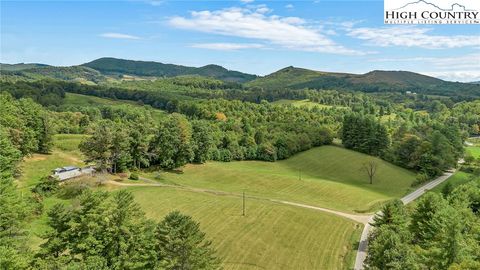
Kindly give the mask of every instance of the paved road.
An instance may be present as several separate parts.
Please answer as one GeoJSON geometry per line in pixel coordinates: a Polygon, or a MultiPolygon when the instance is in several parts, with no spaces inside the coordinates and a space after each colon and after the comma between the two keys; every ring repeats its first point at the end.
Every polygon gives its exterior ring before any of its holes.
{"type": "MultiPolygon", "coordinates": [[[[238,194],[229,192],[207,189],[176,185],[166,184],[160,183],[156,181],[143,177],[139,179],[147,183],[125,183],[113,181],[108,181],[107,183],[112,185],[123,186],[140,186],[145,187],[152,186],[159,187],[174,188],[186,190],[194,192],[214,194],[215,195],[237,197],[241,198],[243,194],[238,194]]],[[[371,217],[370,215],[361,215],[346,213],[329,209],[305,204],[281,200],[275,199],[252,196],[249,195],[245,198],[260,200],[268,201],[276,203],[284,204],[292,206],[300,207],[333,214],[367,225],[371,217]]]]}
{"type": "MultiPolygon", "coordinates": [[[[365,260],[367,255],[368,239],[368,235],[372,227],[370,224],[373,220],[373,216],[376,214],[381,214],[381,210],[370,217],[370,221],[366,224],[362,233],[357,252],[354,270],[364,270],[363,264],[365,260]]],[[[427,191],[442,183],[454,174],[454,170],[453,172],[449,172],[422,186],[417,189],[411,193],[402,198],[401,200],[404,204],[408,204],[424,194],[427,191]]]]}

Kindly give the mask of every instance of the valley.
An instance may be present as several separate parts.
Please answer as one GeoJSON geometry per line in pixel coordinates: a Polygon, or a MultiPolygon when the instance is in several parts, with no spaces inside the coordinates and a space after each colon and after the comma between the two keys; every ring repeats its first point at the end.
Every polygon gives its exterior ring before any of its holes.
{"type": "MultiPolygon", "coordinates": [[[[477,92],[468,90],[456,97],[450,97],[449,90],[439,94],[424,87],[427,95],[415,95],[393,91],[349,91],[334,87],[325,90],[314,88],[320,76],[349,79],[348,89],[353,82],[373,86],[391,84],[406,89],[412,79],[417,88],[422,83],[444,83],[410,73],[374,72],[364,76],[319,72],[289,68],[267,77],[249,77],[242,73],[228,73],[203,77],[193,72],[212,71],[211,67],[201,70],[151,63],[99,59],[95,64],[60,69],[39,65],[9,66],[9,72],[3,72],[0,117],[2,140],[11,182],[20,198],[28,198],[29,213],[24,224],[27,248],[39,254],[51,248],[53,223],[58,206],[67,209],[64,215],[85,209],[91,200],[93,211],[109,211],[94,196],[132,196],[130,215],[138,215],[140,235],[152,233],[148,222],[161,224],[164,217],[177,210],[197,221],[224,269],[353,269],[365,224],[371,215],[392,206],[396,201],[455,166],[458,159],[465,158],[465,162],[454,175],[408,206],[408,216],[432,196],[446,196],[467,190],[478,182],[478,143],[464,136],[478,134],[479,101],[470,99],[477,92]],[[53,169],[68,166],[83,167],[87,165],[95,166],[97,174],[67,180],[60,184],[47,178],[53,169]],[[303,84],[312,84],[313,89],[296,89],[297,78],[303,84]],[[77,71],[88,69],[95,79],[77,71]],[[166,70],[151,70],[150,65],[166,70]],[[233,81],[224,76],[239,76],[233,81]],[[451,125],[444,119],[454,119],[451,125]]],[[[29,257],[32,263],[43,263],[37,258],[29,257]]],[[[86,220],[97,216],[88,214],[86,220]]],[[[375,241],[367,247],[374,249],[375,241]]]]}

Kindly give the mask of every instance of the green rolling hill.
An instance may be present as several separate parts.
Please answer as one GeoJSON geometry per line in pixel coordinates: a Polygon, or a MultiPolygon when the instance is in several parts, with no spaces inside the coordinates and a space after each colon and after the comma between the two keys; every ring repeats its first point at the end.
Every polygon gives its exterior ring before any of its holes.
{"type": "Polygon", "coordinates": [[[267,90],[284,89],[282,88],[295,89],[322,89],[353,90],[365,92],[401,92],[410,91],[420,94],[449,96],[480,97],[480,85],[446,81],[436,78],[416,73],[405,71],[383,71],[377,70],[369,72],[365,74],[357,74],[322,72],[293,67],[287,67],[271,74],[246,83],[246,86],[263,88],[267,90]]]}
{"type": "Polygon", "coordinates": [[[385,201],[404,196],[416,178],[414,173],[377,158],[335,146],[322,146],[305,151],[285,160],[274,162],[253,161],[221,162],[211,162],[201,165],[190,164],[185,167],[183,173],[153,171],[145,174],[148,178],[157,180],[165,183],[238,193],[244,191],[249,195],[267,198],[286,200],[350,212],[367,212],[375,210],[385,201]],[[374,159],[378,166],[378,172],[372,185],[368,183],[368,177],[362,170],[362,164],[374,159]]]}
{"type": "Polygon", "coordinates": [[[218,79],[231,82],[239,82],[241,83],[255,79],[258,76],[235,71],[228,70],[223,67],[216,65],[207,65],[199,68],[170,64],[166,64],[150,61],[137,61],[112,58],[101,58],[82,65],[99,71],[105,74],[123,74],[141,76],[164,77],[171,77],[185,75],[196,75],[215,78],[218,79]]]}
{"type": "Polygon", "coordinates": [[[35,63],[27,63],[9,64],[1,64],[0,62],[0,71],[16,71],[28,69],[43,67],[48,67],[48,65],[35,63]]]}

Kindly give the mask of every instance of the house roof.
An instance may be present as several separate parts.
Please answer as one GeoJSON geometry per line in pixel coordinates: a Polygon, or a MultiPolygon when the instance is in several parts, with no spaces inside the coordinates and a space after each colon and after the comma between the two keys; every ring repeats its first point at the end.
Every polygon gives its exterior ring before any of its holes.
{"type": "Polygon", "coordinates": [[[68,171],[78,169],[78,167],[72,166],[66,166],[62,168],[66,170],[68,171]]]}

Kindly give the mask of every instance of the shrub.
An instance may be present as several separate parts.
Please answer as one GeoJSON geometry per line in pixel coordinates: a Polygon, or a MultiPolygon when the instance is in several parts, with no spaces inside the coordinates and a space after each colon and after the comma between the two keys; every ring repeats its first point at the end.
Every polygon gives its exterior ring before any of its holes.
{"type": "Polygon", "coordinates": [[[448,197],[455,187],[454,186],[451,182],[447,182],[445,186],[442,188],[441,192],[444,197],[444,198],[448,197]]]}
{"type": "Polygon", "coordinates": [[[412,184],[412,186],[416,186],[426,182],[431,179],[430,178],[428,175],[428,174],[421,172],[423,173],[418,173],[415,180],[412,184]]]}
{"type": "Polygon", "coordinates": [[[131,173],[129,179],[134,180],[139,180],[139,175],[136,173],[131,173]]]}
{"type": "Polygon", "coordinates": [[[474,158],[471,154],[467,154],[464,158],[465,163],[467,164],[471,164],[475,162],[475,156],[474,158]]]}
{"type": "Polygon", "coordinates": [[[77,181],[71,180],[73,181],[65,182],[66,183],[61,186],[61,188],[58,193],[58,196],[65,199],[71,199],[76,197],[80,195],[91,186],[87,182],[81,181],[77,181]]]}
{"type": "Polygon", "coordinates": [[[33,188],[32,187],[32,192],[33,192],[39,195],[47,197],[51,195],[56,192],[59,188],[59,183],[57,179],[56,178],[48,177],[45,177],[41,178],[39,183],[33,188]]]}

